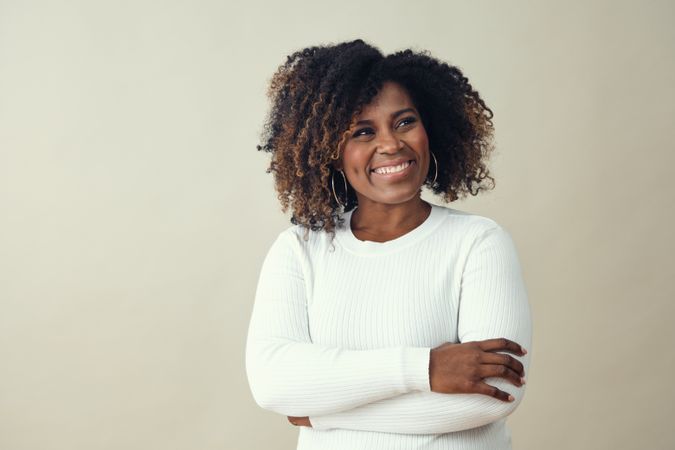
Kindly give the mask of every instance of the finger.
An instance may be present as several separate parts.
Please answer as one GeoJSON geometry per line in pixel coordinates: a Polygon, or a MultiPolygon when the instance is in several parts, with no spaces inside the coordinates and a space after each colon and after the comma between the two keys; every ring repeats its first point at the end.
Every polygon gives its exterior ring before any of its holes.
{"type": "Polygon", "coordinates": [[[523,364],[515,358],[507,354],[501,353],[485,352],[481,354],[480,362],[484,364],[500,364],[508,367],[519,374],[521,377],[525,377],[525,373],[523,364]]]}
{"type": "Polygon", "coordinates": [[[513,341],[505,338],[497,338],[479,341],[479,346],[482,350],[487,351],[507,351],[516,354],[520,355],[524,355],[525,353],[524,349],[520,345],[513,341]]]}
{"type": "Polygon", "coordinates": [[[483,382],[475,382],[474,388],[474,392],[490,396],[506,402],[510,402],[516,399],[512,395],[493,386],[483,382]]]}
{"type": "Polygon", "coordinates": [[[509,381],[514,385],[520,387],[524,384],[521,381],[521,376],[517,373],[508,367],[503,365],[483,364],[478,368],[478,373],[481,378],[494,377],[498,377],[503,378],[509,381]]]}

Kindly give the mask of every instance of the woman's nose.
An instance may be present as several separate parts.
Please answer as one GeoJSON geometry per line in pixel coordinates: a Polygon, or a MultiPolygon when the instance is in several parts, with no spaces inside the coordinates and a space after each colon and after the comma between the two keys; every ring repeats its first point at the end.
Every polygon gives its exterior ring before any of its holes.
{"type": "Polygon", "coordinates": [[[395,134],[389,132],[379,133],[378,139],[376,144],[378,152],[387,153],[396,152],[402,147],[402,143],[395,134]]]}

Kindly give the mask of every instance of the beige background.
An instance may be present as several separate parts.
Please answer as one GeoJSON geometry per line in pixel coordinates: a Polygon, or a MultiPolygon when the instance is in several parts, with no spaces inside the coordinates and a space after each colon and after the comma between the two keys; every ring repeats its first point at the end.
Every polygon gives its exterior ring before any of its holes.
{"type": "Polygon", "coordinates": [[[675,2],[617,2],[432,1],[244,2],[236,7],[223,1],[0,2],[0,450],[295,449],[297,431],[283,417],[260,409],[251,399],[244,371],[244,343],[258,272],[270,242],[289,224],[277,205],[266,156],[255,149],[266,110],[265,83],[287,54],[301,47],[361,37],[388,52],[408,47],[423,49],[461,67],[495,112],[497,150],[490,165],[498,183],[495,191],[451,206],[492,217],[509,230],[518,246],[534,316],[533,359],[526,398],[509,420],[515,449],[674,449],[675,387],[673,252],[675,73],[675,2]]]}

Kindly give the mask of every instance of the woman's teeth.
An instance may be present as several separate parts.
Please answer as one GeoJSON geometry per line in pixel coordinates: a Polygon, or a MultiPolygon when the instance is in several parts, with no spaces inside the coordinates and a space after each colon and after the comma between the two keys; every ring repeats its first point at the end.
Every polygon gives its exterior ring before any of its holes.
{"type": "Polygon", "coordinates": [[[373,170],[373,172],[380,174],[388,174],[400,172],[407,168],[411,163],[411,160],[396,166],[383,167],[379,168],[373,170]]]}

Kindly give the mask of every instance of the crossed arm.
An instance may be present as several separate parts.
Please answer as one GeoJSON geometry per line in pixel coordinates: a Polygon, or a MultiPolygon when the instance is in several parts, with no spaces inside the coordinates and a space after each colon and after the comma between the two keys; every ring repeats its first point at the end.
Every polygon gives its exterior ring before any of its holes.
{"type": "MultiPolygon", "coordinates": [[[[524,388],[515,386],[500,378],[486,378],[486,382],[512,394],[516,401],[506,402],[480,394],[443,394],[430,391],[428,369],[430,348],[403,347],[356,351],[327,347],[312,343],[308,333],[305,287],[293,236],[283,233],[273,245],[263,264],[247,341],[246,360],[249,383],[255,399],[261,407],[288,416],[308,416],[314,429],[342,428],[360,430],[415,434],[431,434],[452,432],[476,427],[499,420],[512,412],[523,398],[524,388]]],[[[475,242],[467,258],[462,275],[458,321],[459,342],[505,337],[531,349],[531,323],[529,306],[516,251],[508,233],[499,226],[485,231],[475,242]]],[[[531,351],[521,359],[527,373],[531,351]]]]}

